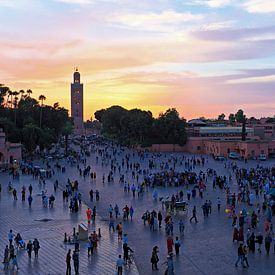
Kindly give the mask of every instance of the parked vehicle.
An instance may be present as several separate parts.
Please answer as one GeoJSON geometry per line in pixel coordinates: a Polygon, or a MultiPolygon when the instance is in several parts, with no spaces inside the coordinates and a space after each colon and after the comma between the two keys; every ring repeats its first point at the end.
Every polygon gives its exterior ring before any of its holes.
{"type": "Polygon", "coordinates": [[[267,158],[265,154],[260,154],[258,159],[261,161],[265,161],[267,158]]]}
{"type": "Polygon", "coordinates": [[[242,158],[241,157],[238,153],[234,152],[230,152],[228,156],[230,159],[238,160],[242,158]]]}
{"type": "Polygon", "coordinates": [[[224,161],[227,159],[223,156],[215,156],[215,158],[214,159],[218,161],[224,161]]]}

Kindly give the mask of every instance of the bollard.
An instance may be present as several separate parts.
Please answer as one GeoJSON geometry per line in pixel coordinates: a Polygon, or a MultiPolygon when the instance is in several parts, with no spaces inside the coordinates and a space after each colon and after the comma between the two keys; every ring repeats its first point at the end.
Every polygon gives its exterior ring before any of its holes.
{"type": "Polygon", "coordinates": [[[102,229],[98,228],[98,237],[101,238],[102,237],[101,234],[101,230],[102,229]]]}
{"type": "Polygon", "coordinates": [[[66,243],[68,241],[67,238],[67,233],[65,231],[64,236],[64,242],[66,243]]]}

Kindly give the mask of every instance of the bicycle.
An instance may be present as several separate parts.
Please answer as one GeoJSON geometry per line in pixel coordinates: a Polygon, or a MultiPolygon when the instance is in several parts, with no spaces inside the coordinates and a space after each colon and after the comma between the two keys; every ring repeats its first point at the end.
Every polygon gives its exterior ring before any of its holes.
{"type": "Polygon", "coordinates": [[[130,268],[133,263],[134,265],[134,256],[133,252],[130,252],[129,250],[128,258],[126,262],[126,265],[130,268]]]}

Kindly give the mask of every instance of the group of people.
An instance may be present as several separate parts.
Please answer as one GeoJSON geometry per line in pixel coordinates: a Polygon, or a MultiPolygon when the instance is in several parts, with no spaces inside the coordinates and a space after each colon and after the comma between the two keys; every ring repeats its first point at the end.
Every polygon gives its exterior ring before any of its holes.
{"type": "Polygon", "coordinates": [[[14,234],[13,230],[11,229],[8,234],[8,245],[6,245],[4,252],[3,262],[4,266],[4,270],[8,270],[10,266],[13,271],[16,267],[16,270],[19,270],[19,267],[17,258],[17,254],[20,253],[20,250],[25,251],[27,251],[27,253],[30,260],[33,252],[36,259],[38,257],[38,253],[40,248],[40,244],[37,238],[33,238],[35,239],[33,241],[29,240],[27,244],[26,243],[22,238],[20,233],[14,234]]]}

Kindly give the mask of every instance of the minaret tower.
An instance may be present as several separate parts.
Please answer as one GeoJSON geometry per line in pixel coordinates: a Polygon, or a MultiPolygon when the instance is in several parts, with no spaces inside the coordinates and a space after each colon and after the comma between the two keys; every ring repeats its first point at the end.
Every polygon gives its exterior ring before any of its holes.
{"type": "Polygon", "coordinates": [[[71,117],[73,118],[74,126],[74,133],[79,135],[84,133],[83,114],[83,84],[80,83],[80,72],[79,74],[78,69],[77,66],[73,75],[73,83],[71,83],[71,117]]]}

